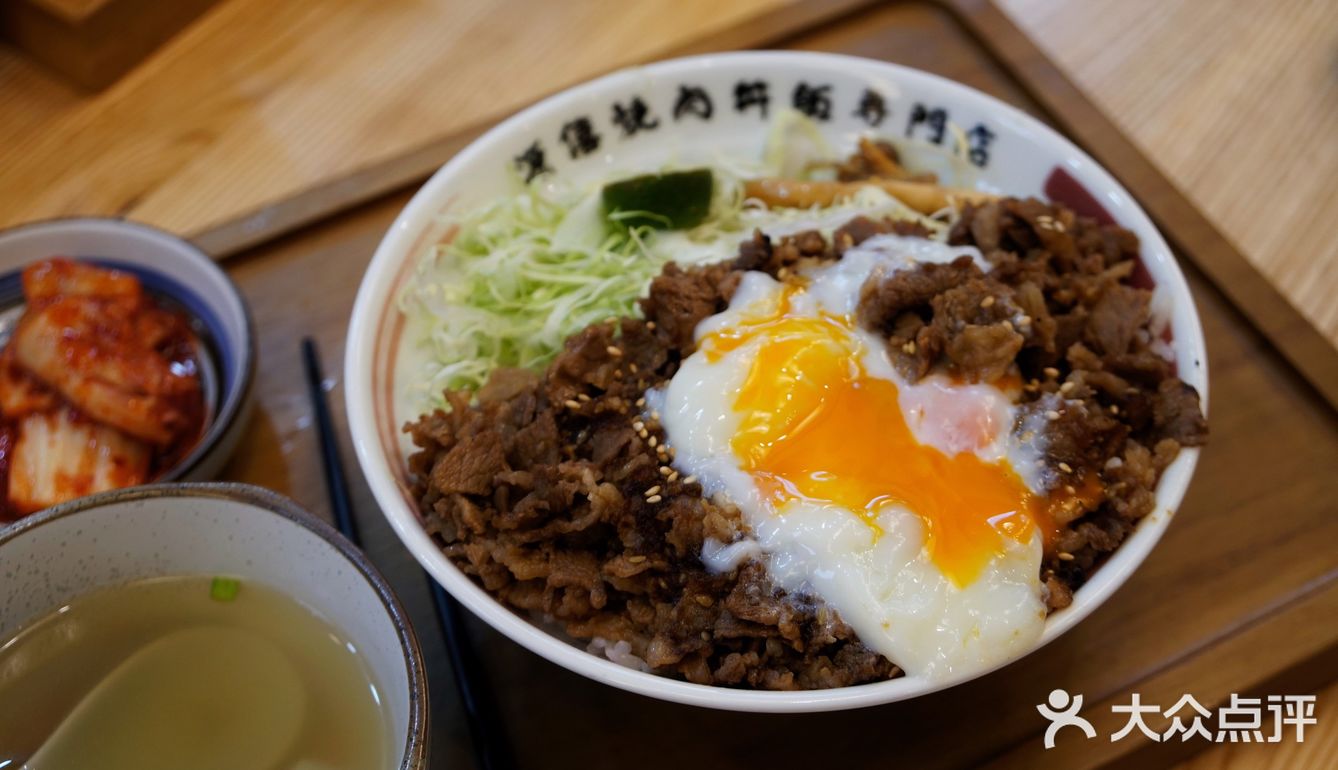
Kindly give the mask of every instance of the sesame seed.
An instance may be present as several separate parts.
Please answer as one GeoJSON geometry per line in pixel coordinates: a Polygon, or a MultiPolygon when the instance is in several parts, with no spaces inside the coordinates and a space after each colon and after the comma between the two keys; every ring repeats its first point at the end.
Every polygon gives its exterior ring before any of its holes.
{"type": "Polygon", "coordinates": [[[1059,391],[1063,393],[1068,393],[1076,387],[1076,383],[1071,381],[1067,381],[1060,385],[1059,391]]]}
{"type": "Polygon", "coordinates": [[[647,557],[643,555],[634,555],[629,557],[628,558],[628,562],[634,564],[639,564],[645,562],[647,559],[647,557]]]}
{"type": "Polygon", "coordinates": [[[1010,321],[1005,319],[1001,323],[1006,329],[1010,331],[1014,330],[1014,326],[1010,321]]]}
{"type": "Polygon", "coordinates": [[[980,303],[980,308],[988,308],[995,304],[996,299],[992,295],[984,298],[980,303]]]}
{"type": "Polygon", "coordinates": [[[701,631],[701,638],[705,641],[710,641],[711,637],[710,633],[706,631],[701,631]]]}
{"type": "Polygon", "coordinates": [[[902,346],[902,350],[907,354],[914,355],[917,349],[915,341],[912,340],[907,342],[902,346]]]}
{"type": "Polygon", "coordinates": [[[1034,381],[1024,383],[1023,388],[1026,392],[1034,392],[1039,389],[1039,385],[1034,381]]]}
{"type": "Polygon", "coordinates": [[[1075,558],[1073,554],[1066,552],[1059,552],[1057,555],[1058,558],[1063,561],[1071,561],[1075,558]]]}
{"type": "Polygon", "coordinates": [[[641,420],[637,420],[632,423],[633,429],[639,432],[645,430],[645,424],[641,420]]]}
{"type": "Polygon", "coordinates": [[[663,490],[660,485],[655,485],[646,490],[643,494],[648,497],[654,496],[663,490]]]}
{"type": "Polygon", "coordinates": [[[1119,407],[1114,404],[1110,404],[1109,410],[1112,415],[1116,415],[1119,414],[1119,407]]]}
{"type": "Polygon", "coordinates": [[[1044,367],[1043,372],[1047,377],[1052,378],[1057,378],[1060,372],[1054,367],[1044,367]]]}
{"type": "Polygon", "coordinates": [[[1046,418],[1051,421],[1058,420],[1060,416],[1059,412],[1055,410],[1048,410],[1045,414],[1046,418]]]}
{"type": "Polygon", "coordinates": [[[1066,228],[1064,224],[1058,220],[1053,223],[1053,229],[1056,231],[1061,233],[1066,232],[1066,228]]]}
{"type": "Polygon", "coordinates": [[[685,485],[694,483],[697,481],[697,477],[694,475],[690,475],[683,478],[683,482],[685,485]]]}
{"type": "Polygon", "coordinates": [[[709,607],[713,604],[713,600],[709,596],[703,595],[697,595],[693,598],[701,607],[709,607]]]}
{"type": "Polygon", "coordinates": [[[577,394],[577,400],[581,402],[587,402],[591,401],[590,396],[584,393],[577,394]]]}
{"type": "Polygon", "coordinates": [[[1032,318],[1028,315],[1024,314],[1018,317],[1017,322],[1019,326],[1026,326],[1031,324],[1032,318]]]}
{"type": "Polygon", "coordinates": [[[646,498],[646,502],[650,504],[655,504],[661,502],[663,498],[659,495],[653,495],[646,498]]]}
{"type": "Polygon", "coordinates": [[[676,471],[672,471],[667,477],[667,481],[670,482],[676,481],[680,474],[676,471]]]}
{"type": "Polygon", "coordinates": [[[623,379],[623,374],[621,369],[615,369],[612,376],[616,379],[623,379]]]}
{"type": "Polygon", "coordinates": [[[577,401],[570,399],[564,401],[564,405],[568,408],[573,410],[581,408],[581,405],[577,401]]]}
{"type": "Polygon", "coordinates": [[[630,372],[634,374],[638,373],[638,367],[636,363],[629,363],[629,368],[630,372]]]}
{"type": "Polygon", "coordinates": [[[642,428],[638,433],[639,437],[644,440],[649,438],[649,434],[646,429],[642,428]]]}
{"type": "Polygon", "coordinates": [[[657,437],[651,435],[648,439],[648,445],[653,448],[657,445],[658,441],[657,437]]]}
{"type": "Polygon", "coordinates": [[[606,348],[606,352],[611,356],[616,357],[620,357],[622,354],[622,350],[615,346],[610,345],[606,348]]]}
{"type": "Polygon", "coordinates": [[[672,471],[670,467],[661,465],[658,470],[660,474],[665,476],[669,476],[672,471]]]}
{"type": "Polygon", "coordinates": [[[1061,471],[1065,473],[1072,473],[1073,471],[1072,467],[1065,462],[1061,462],[1057,464],[1061,471]]]}
{"type": "Polygon", "coordinates": [[[1074,486],[1070,485],[1065,485],[1065,490],[1067,494],[1072,495],[1076,494],[1076,490],[1074,486]]]}
{"type": "Polygon", "coordinates": [[[646,402],[645,398],[641,397],[636,400],[635,405],[640,408],[645,406],[646,402]]]}
{"type": "Polygon", "coordinates": [[[651,415],[650,414],[651,419],[655,421],[659,421],[660,415],[658,411],[652,410],[651,415]]]}

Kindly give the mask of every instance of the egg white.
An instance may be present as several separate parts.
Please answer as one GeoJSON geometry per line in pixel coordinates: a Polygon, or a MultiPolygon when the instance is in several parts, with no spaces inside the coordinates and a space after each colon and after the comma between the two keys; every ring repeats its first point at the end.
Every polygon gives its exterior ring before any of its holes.
{"type": "MultiPolygon", "coordinates": [[[[1009,537],[975,580],[959,588],[929,557],[922,519],[902,506],[887,505],[879,511],[880,537],[857,513],[835,504],[793,499],[774,512],[730,445],[744,417],[733,406],[762,341],[759,337],[710,361],[702,351],[689,356],[668,384],[647,393],[648,411],[658,411],[679,472],[696,475],[708,495],[720,497],[739,507],[752,534],[738,543],[707,542],[701,557],[708,568],[725,572],[754,557],[762,561],[774,581],[791,594],[814,596],[837,610],[865,644],[917,677],[944,678],[986,669],[1028,650],[1040,637],[1046,615],[1039,575],[1042,547],[1039,533],[1022,543],[1009,537]]],[[[1014,435],[1015,408],[1007,394],[988,384],[959,385],[934,375],[911,385],[901,378],[890,361],[884,340],[859,328],[865,373],[897,384],[901,410],[917,440],[951,454],[972,450],[989,463],[1007,459],[1033,492],[1044,482],[1038,447],[1020,442],[1014,435]],[[972,424],[988,424],[992,438],[985,446],[966,439],[958,413],[969,403],[972,424]]],[[[886,274],[924,262],[947,262],[965,254],[987,268],[978,250],[923,239],[881,234],[850,250],[839,261],[806,270],[807,290],[790,299],[792,314],[854,316],[861,286],[871,275],[886,274]]],[[[712,332],[739,326],[749,312],[774,302],[783,285],[761,272],[746,273],[728,309],[701,322],[696,331],[698,341],[712,332]]]]}

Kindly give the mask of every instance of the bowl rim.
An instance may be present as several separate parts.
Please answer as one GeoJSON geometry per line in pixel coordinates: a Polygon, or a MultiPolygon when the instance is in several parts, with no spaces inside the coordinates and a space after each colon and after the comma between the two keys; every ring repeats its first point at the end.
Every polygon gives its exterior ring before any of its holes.
{"type": "MultiPolygon", "coordinates": [[[[174,243],[190,254],[199,266],[221,281],[227,288],[227,298],[235,302],[243,321],[245,332],[237,351],[239,376],[237,387],[224,390],[219,408],[190,452],[151,483],[176,482],[196,472],[211,456],[242,415],[254,392],[257,367],[257,334],[253,311],[237,284],[218,262],[190,239],[148,224],[115,217],[74,215],[44,218],[0,228],[0,245],[8,238],[30,232],[66,226],[93,225],[135,231],[136,235],[165,239],[174,243]]],[[[156,266],[145,270],[151,270],[167,277],[172,275],[156,266]]]]}
{"type": "Polygon", "coordinates": [[[147,500],[204,498],[245,504],[284,518],[321,538],[354,567],[377,595],[394,627],[408,674],[409,716],[403,758],[398,770],[418,770],[426,766],[428,743],[429,704],[425,667],[419,642],[403,606],[385,578],[365,554],[332,526],[284,495],[259,486],[237,482],[174,482],[134,487],[98,493],[53,506],[23,518],[0,530],[0,549],[10,542],[46,524],[114,504],[147,500]]]}
{"type": "Polygon", "coordinates": [[[1183,499],[1199,457],[1198,448],[1184,448],[1173,465],[1183,469],[1172,478],[1165,474],[1157,486],[1158,506],[1076,595],[1073,605],[1048,616],[1041,640],[1025,653],[988,668],[935,681],[909,677],[826,690],[771,692],[694,684],[628,668],[574,646],[505,607],[450,562],[425,530],[399,489],[378,440],[370,380],[379,309],[392,301],[390,279],[412,254],[406,253],[446,200],[459,171],[498,146],[520,128],[567,104],[614,89],[631,78],[670,77],[692,68],[810,64],[886,75],[917,82],[952,98],[976,102],[1020,124],[1063,157],[1077,161],[1083,173],[1099,180],[1102,193],[1115,193],[1127,201],[1134,220],[1121,223],[1147,232],[1151,237],[1141,235],[1145,255],[1157,255],[1167,268],[1160,278],[1176,301],[1187,303],[1186,329],[1176,328],[1176,345],[1195,355],[1202,370],[1200,398],[1206,416],[1208,403],[1208,366],[1201,320],[1184,276],[1168,244],[1146,212],[1112,174],[1058,131],[1000,99],[950,79],[906,66],[864,57],[805,51],[745,51],[688,56],[620,69],[555,93],[522,110],[480,135],[433,174],[406,204],[384,235],[361,282],[350,321],[345,354],[346,405],[356,456],[383,514],[413,557],[466,607],[507,637],[548,660],[601,683],[656,698],[695,706],[760,713],[814,712],[863,707],[918,697],[975,679],[1033,654],[1105,603],[1146,558],[1165,531],[1183,499]]]}

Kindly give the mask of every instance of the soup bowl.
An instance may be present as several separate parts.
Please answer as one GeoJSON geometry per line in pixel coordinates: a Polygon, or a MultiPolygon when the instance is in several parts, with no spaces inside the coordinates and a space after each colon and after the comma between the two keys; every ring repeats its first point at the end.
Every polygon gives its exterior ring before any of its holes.
{"type": "MultiPolygon", "coordinates": [[[[1064,137],[1025,113],[978,91],[934,75],[883,62],[845,56],[799,52],[748,52],[691,57],[623,70],[557,94],[496,125],[440,169],[409,202],[384,237],[363,279],[350,325],[346,355],[347,408],[358,460],[387,519],[416,559],[462,603],[502,633],[555,663],[607,684],[659,698],[708,707],[760,712],[818,711],[868,706],[921,696],[986,672],[930,680],[916,676],[835,689],[792,692],[751,691],[688,683],[629,668],[590,653],[539,619],[522,616],[498,602],[447,558],[425,528],[406,461],[410,448],[401,427],[423,410],[406,397],[424,370],[399,301],[424,254],[451,234],[447,216],[515,190],[516,178],[581,185],[674,165],[705,164],[722,157],[759,158],[763,153],[771,120],[785,107],[805,112],[829,146],[848,153],[866,132],[942,146],[960,136],[974,176],[970,183],[983,191],[1062,202],[1080,214],[1127,227],[1138,236],[1155,312],[1168,324],[1170,348],[1180,377],[1195,387],[1207,405],[1207,361],[1201,325],[1185,280],[1168,245],[1134,199],[1106,170],[1064,137]],[[641,105],[635,125],[617,119],[631,114],[629,105],[641,105]]],[[[1167,528],[1187,489],[1199,452],[1188,448],[1167,468],[1156,489],[1156,509],[1075,594],[1071,606],[1050,615],[1035,649],[1058,637],[1109,599],[1146,557],[1167,528]]]]}
{"type": "Polygon", "coordinates": [[[388,715],[386,770],[417,770],[426,766],[428,703],[424,666],[418,643],[402,606],[386,582],[365,556],[330,526],[282,496],[254,486],[229,483],[181,483],[106,492],[46,509],[0,531],[0,639],[10,639],[23,627],[85,595],[128,582],[158,577],[227,575],[269,586],[313,611],[360,653],[377,686],[377,697],[388,715]]]}

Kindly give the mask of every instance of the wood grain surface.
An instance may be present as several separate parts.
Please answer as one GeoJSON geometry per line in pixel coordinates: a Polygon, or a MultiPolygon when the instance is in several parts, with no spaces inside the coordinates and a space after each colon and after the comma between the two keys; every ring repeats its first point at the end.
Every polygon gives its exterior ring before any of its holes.
{"type": "Polygon", "coordinates": [[[779,0],[654,0],[614,5],[600,0],[548,3],[525,0],[350,0],[330,4],[295,0],[225,0],[108,91],[90,98],[73,95],[6,49],[0,57],[0,164],[6,179],[0,198],[0,224],[71,213],[117,214],[192,235],[330,179],[387,160],[433,139],[508,113],[544,94],[619,65],[656,56],[775,7],[779,0]]]}
{"type": "MultiPolygon", "coordinates": [[[[1205,326],[1213,384],[1212,435],[1187,498],[1162,542],[1122,589],[1092,616],[1042,651],[977,681],[915,701],[855,712],[785,717],[722,713],[661,703],[601,686],[546,663],[476,622],[472,625],[523,766],[560,768],[804,766],[829,765],[836,750],[843,768],[884,768],[891,757],[910,766],[937,767],[990,762],[999,766],[1093,767],[1104,762],[1144,767],[1182,760],[1207,744],[1109,742],[1111,703],[1127,702],[1133,691],[1167,705],[1188,691],[1211,708],[1232,693],[1315,693],[1338,674],[1338,576],[1332,547],[1338,531],[1338,414],[1192,264],[1186,269],[1205,326]],[[1052,753],[1041,750],[1043,722],[1033,708],[1055,686],[1086,695],[1086,714],[1106,735],[1087,743],[1064,739],[1052,753]]],[[[378,240],[408,196],[400,193],[237,257],[227,266],[254,308],[260,338],[257,416],[227,475],[287,492],[305,505],[328,516],[297,346],[304,333],[318,337],[331,375],[341,371],[343,337],[357,284],[378,240]]],[[[861,54],[917,66],[969,83],[1043,116],[1047,113],[951,16],[936,6],[909,2],[843,18],[790,41],[792,47],[861,54]]],[[[386,573],[415,618],[433,677],[433,767],[467,765],[470,751],[421,573],[389,530],[359,474],[352,474],[355,505],[370,556],[386,573]]],[[[343,428],[342,383],[335,377],[336,422],[343,428]]],[[[344,457],[353,455],[344,432],[344,457]]]]}

